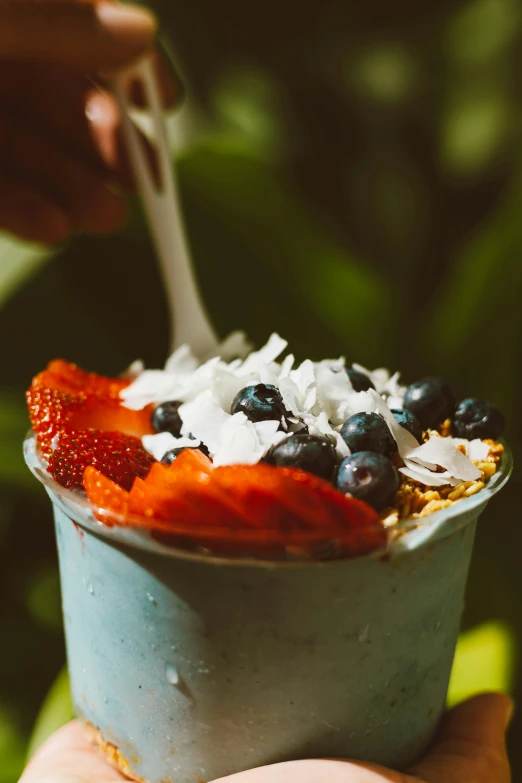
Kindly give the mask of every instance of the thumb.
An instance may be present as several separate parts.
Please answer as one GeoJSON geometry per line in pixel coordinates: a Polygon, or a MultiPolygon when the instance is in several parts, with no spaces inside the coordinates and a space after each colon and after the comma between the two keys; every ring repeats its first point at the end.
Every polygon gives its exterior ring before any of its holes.
{"type": "Polygon", "coordinates": [[[65,0],[41,0],[37,3],[32,0],[4,0],[0,5],[0,60],[16,62],[33,62],[62,65],[87,71],[112,70],[126,65],[143,55],[152,45],[156,32],[156,20],[150,12],[140,7],[106,2],[95,4],[91,2],[69,2],[65,0]]]}
{"type": "Polygon", "coordinates": [[[95,749],[91,743],[83,725],[78,721],[73,721],[60,729],[34,754],[18,783],[123,783],[125,777],[109,765],[105,757],[95,749]]]}
{"type": "Polygon", "coordinates": [[[511,779],[505,741],[505,733],[513,713],[513,702],[505,695],[492,693],[477,696],[459,705],[448,714],[444,722],[437,742],[430,752],[410,773],[419,777],[427,783],[463,783],[468,780],[477,783],[509,783],[511,779]]]}

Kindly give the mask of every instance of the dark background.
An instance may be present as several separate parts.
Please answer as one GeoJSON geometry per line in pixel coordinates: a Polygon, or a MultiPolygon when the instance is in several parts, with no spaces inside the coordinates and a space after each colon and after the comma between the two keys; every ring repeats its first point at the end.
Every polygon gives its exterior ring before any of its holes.
{"type": "MultiPolygon", "coordinates": [[[[221,335],[242,326],[259,344],[275,329],[287,338],[300,358],[345,355],[350,361],[401,369],[407,382],[426,372],[447,375],[459,396],[484,396],[495,401],[508,417],[508,439],[518,457],[521,449],[521,381],[522,293],[521,42],[518,0],[325,1],[307,6],[295,0],[268,0],[257,6],[234,0],[164,0],[156,5],[191,97],[177,122],[180,184],[191,243],[205,297],[221,335]]],[[[62,356],[97,371],[117,374],[138,356],[152,366],[162,365],[167,353],[167,314],[155,260],[137,206],[123,235],[102,241],[80,237],[58,253],[46,254],[3,238],[0,242],[0,329],[3,360],[0,365],[0,620],[0,783],[16,780],[38,709],[65,661],[50,503],[22,464],[20,443],[27,426],[23,395],[31,377],[53,357],[62,356]]],[[[484,516],[478,537],[465,618],[466,628],[498,620],[515,647],[522,634],[520,476],[516,471],[509,487],[484,516]]],[[[68,715],[67,688],[61,678],[47,703],[42,732],[68,715]]],[[[515,696],[522,697],[519,660],[513,667],[500,654],[491,675],[511,683],[515,696]]],[[[522,779],[521,710],[510,731],[515,780],[522,779]]],[[[474,689],[485,685],[477,672],[474,689]]]]}

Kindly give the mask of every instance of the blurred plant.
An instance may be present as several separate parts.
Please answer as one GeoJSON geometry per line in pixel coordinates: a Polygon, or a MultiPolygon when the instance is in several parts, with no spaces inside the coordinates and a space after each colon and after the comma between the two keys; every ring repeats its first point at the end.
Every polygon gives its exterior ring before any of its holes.
{"type": "MultiPolygon", "coordinates": [[[[522,114],[519,77],[521,10],[516,0],[456,0],[420,5],[330,0],[309,10],[268,0],[262,15],[249,16],[240,0],[171,2],[157,0],[166,29],[170,24],[196,108],[182,128],[178,171],[190,240],[205,299],[221,335],[240,325],[259,343],[274,328],[290,340],[298,356],[346,355],[365,364],[402,367],[406,381],[429,371],[448,375],[460,394],[490,396],[509,416],[509,443],[521,454],[520,369],[522,264],[522,176],[519,147],[522,114]]],[[[36,711],[64,658],[51,519],[46,497],[23,465],[20,447],[27,425],[23,395],[30,378],[50,357],[61,355],[103,372],[117,372],[138,355],[156,367],[166,354],[166,309],[143,217],[134,200],[128,225],[120,237],[101,240],[82,236],[52,253],[0,236],[0,327],[5,340],[0,385],[0,558],[0,586],[9,598],[0,609],[4,662],[0,675],[0,783],[15,780],[36,711]]],[[[475,628],[459,642],[449,701],[484,687],[509,687],[520,694],[520,569],[519,480],[518,475],[480,524],[464,623],[475,628]]],[[[47,696],[30,749],[72,713],[64,672],[47,696]]],[[[522,753],[512,748],[515,779],[522,772],[522,753]]]]}
{"type": "Polygon", "coordinates": [[[458,643],[449,687],[448,704],[452,706],[477,693],[491,690],[510,693],[514,683],[516,652],[514,634],[506,624],[498,622],[490,622],[461,634],[458,643]]]}

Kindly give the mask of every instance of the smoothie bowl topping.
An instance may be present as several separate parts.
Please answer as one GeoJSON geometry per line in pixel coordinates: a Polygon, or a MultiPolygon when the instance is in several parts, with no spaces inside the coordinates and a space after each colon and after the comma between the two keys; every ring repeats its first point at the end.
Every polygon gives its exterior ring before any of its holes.
{"type": "Polygon", "coordinates": [[[334,554],[353,557],[383,548],[391,533],[399,532],[403,521],[419,520],[481,491],[496,472],[504,448],[497,440],[504,427],[503,415],[489,402],[471,397],[457,403],[449,384],[440,377],[427,377],[405,388],[396,374],[347,364],[343,358],[297,364],[279,335],[273,335],[261,350],[239,354],[246,341],[234,340],[236,358],[213,357],[199,363],[185,345],[170,357],[163,370],[146,370],[137,362],[123,378],[109,378],[91,373],[58,359],[33,379],[26,397],[41,464],[59,485],[89,499],[103,523],[144,527],[154,536],[177,543],[181,540],[202,547],[247,542],[247,546],[296,545],[335,541],[334,554]]]}

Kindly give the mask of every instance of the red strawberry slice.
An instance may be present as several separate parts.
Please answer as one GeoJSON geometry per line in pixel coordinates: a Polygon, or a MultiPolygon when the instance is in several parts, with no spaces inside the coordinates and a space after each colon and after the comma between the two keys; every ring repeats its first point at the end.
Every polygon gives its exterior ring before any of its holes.
{"type": "MultiPolygon", "coordinates": [[[[85,470],[83,478],[83,484],[88,497],[92,504],[100,509],[104,509],[115,512],[123,516],[127,515],[129,511],[130,503],[129,493],[102,473],[92,466],[88,466],[85,470]]],[[[100,519],[106,520],[105,515],[100,519]]]]}
{"type": "Polygon", "coordinates": [[[185,448],[168,467],[169,472],[178,475],[182,473],[187,475],[194,472],[202,472],[209,475],[214,470],[212,462],[204,453],[197,449],[185,448]]]}
{"type": "Polygon", "coordinates": [[[225,495],[236,503],[242,509],[247,526],[262,528],[275,528],[281,530],[288,530],[304,528],[305,524],[301,517],[300,513],[296,513],[282,498],[281,483],[279,475],[279,469],[263,464],[257,465],[236,465],[219,467],[213,472],[211,482],[212,486],[218,486],[225,495]]]}
{"type": "MultiPolygon", "coordinates": [[[[136,514],[151,519],[195,525],[206,525],[206,519],[197,506],[191,501],[191,495],[199,495],[203,485],[192,475],[190,478],[182,477],[177,482],[173,482],[167,487],[161,488],[147,483],[139,478],[135,480],[130,493],[131,507],[136,514]]],[[[207,476],[200,481],[208,481],[207,476]]]]}
{"type": "Polygon", "coordinates": [[[168,466],[158,463],[154,464],[147,478],[142,482],[136,481],[131,491],[131,497],[140,505],[144,502],[146,506],[141,506],[141,511],[145,510],[147,516],[169,520],[185,521],[206,526],[220,525],[244,527],[248,522],[243,509],[218,486],[211,483],[212,463],[206,456],[193,450],[187,449],[176,458],[175,462],[168,466]],[[181,460],[177,470],[172,466],[181,460]]]}
{"type": "Polygon", "coordinates": [[[159,489],[164,489],[168,491],[170,487],[178,481],[181,476],[187,477],[194,476],[196,481],[200,475],[202,477],[210,475],[213,468],[211,460],[198,450],[192,449],[186,449],[168,466],[159,462],[155,463],[147,477],[146,481],[147,485],[152,485],[159,489]]]}
{"type": "Polygon", "coordinates": [[[276,468],[266,465],[258,464],[250,466],[230,466],[218,468],[212,473],[210,486],[217,482],[230,498],[235,499],[249,516],[252,525],[267,528],[275,527],[282,531],[326,530],[330,536],[335,530],[345,552],[352,554],[364,554],[385,545],[387,535],[378,515],[368,504],[345,496],[326,481],[300,470],[289,468],[276,468]]]}
{"type": "Polygon", "coordinates": [[[76,430],[91,428],[101,430],[113,431],[118,430],[124,433],[138,437],[153,432],[150,420],[152,405],[136,412],[125,408],[118,399],[119,392],[128,382],[88,373],[57,359],[49,365],[56,370],[46,370],[34,379],[26,395],[31,422],[44,457],[50,457],[51,442],[55,434],[63,429],[76,430]],[[85,389],[80,388],[81,384],[85,384],[85,389]]]}
{"type": "Polygon", "coordinates": [[[105,397],[109,396],[118,399],[121,390],[130,384],[130,379],[108,377],[86,371],[72,363],[59,359],[50,362],[45,372],[39,375],[49,388],[55,388],[74,393],[99,394],[105,397]]]}
{"type": "Polygon", "coordinates": [[[90,466],[94,467],[104,475],[123,488],[129,491],[135,478],[146,476],[154,461],[153,457],[145,451],[139,439],[119,432],[108,432],[97,430],[80,430],[59,432],[56,449],[50,451],[48,470],[59,484],[69,489],[81,489],[83,485],[83,477],[85,469],[90,466]]]}

